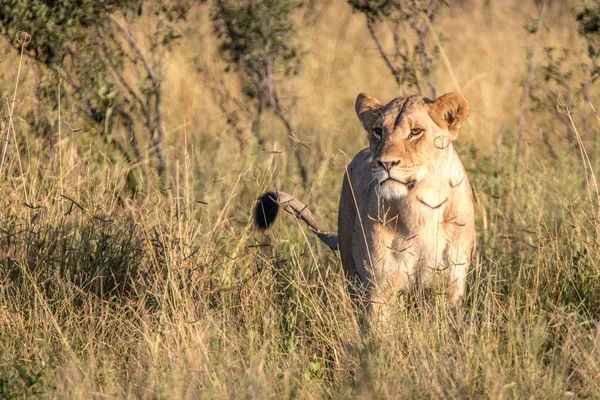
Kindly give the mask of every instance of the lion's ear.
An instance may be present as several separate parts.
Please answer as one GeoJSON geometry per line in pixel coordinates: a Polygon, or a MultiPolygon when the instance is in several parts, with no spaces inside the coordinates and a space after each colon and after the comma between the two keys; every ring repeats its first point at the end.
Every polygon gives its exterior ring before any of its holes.
{"type": "Polygon", "coordinates": [[[379,117],[383,106],[378,100],[374,98],[363,93],[360,93],[357,97],[355,104],[356,113],[364,128],[370,133],[372,126],[379,117]]]}
{"type": "Polygon", "coordinates": [[[442,128],[447,129],[452,136],[451,141],[456,137],[461,126],[467,118],[469,114],[469,104],[465,97],[458,93],[448,93],[437,98],[434,102],[429,104],[430,110],[430,115],[436,124],[442,128]]]}

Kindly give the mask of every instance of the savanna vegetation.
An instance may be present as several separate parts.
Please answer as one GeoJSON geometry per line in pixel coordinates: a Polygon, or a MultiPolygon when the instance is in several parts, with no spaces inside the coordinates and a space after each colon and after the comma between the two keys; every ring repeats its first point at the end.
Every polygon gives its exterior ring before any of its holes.
{"type": "Polygon", "coordinates": [[[207,0],[48,1],[42,0],[1,0],[0,11],[0,397],[91,398],[594,398],[600,397],[600,202],[596,174],[600,165],[600,63],[600,2],[596,0],[348,0],[207,0]],[[470,117],[455,143],[473,185],[478,236],[477,260],[469,275],[463,324],[449,318],[444,297],[436,294],[398,312],[389,330],[364,330],[360,313],[349,300],[338,255],[319,243],[304,225],[287,215],[266,235],[252,228],[252,211],[256,198],[267,189],[280,188],[304,200],[334,230],[343,172],[351,157],[368,143],[352,107],[357,94],[364,91],[386,102],[399,95],[419,92],[434,97],[450,91],[461,91],[471,103],[470,117]]]}

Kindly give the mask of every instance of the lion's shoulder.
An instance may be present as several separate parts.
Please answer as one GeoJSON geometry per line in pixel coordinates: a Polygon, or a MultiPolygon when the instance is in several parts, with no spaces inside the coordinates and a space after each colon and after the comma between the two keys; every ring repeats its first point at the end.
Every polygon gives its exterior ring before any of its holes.
{"type": "Polygon", "coordinates": [[[362,197],[362,195],[372,182],[371,168],[372,156],[368,147],[358,153],[349,164],[346,172],[354,194],[357,198],[362,197]]]}

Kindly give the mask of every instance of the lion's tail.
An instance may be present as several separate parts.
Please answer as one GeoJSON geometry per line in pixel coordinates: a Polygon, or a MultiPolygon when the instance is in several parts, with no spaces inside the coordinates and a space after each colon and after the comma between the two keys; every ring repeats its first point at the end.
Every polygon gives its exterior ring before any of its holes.
{"type": "Polygon", "coordinates": [[[254,218],[255,224],[259,229],[264,230],[270,227],[274,222],[278,214],[280,205],[288,207],[293,210],[297,217],[301,218],[317,235],[326,245],[333,249],[337,249],[338,245],[338,236],[330,232],[320,223],[306,206],[294,197],[284,192],[265,192],[258,200],[254,210],[254,218]]]}

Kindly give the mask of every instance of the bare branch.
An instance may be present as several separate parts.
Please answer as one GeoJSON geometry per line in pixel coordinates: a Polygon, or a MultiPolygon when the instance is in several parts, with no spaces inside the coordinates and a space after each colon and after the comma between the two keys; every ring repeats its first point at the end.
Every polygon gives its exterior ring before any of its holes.
{"type": "Polygon", "coordinates": [[[402,82],[399,71],[394,67],[387,54],[383,48],[374,30],[373,24],[373,20],[367,16],[367,26],[371,36],[375,42],[377,46],[379,52],[388,67],[393,75],[398,85],[398,86],[402,86],[402,82]]]}
{"type": "MultiPolygon", "coordinates": [[[[161,81],[155,72],[147,57],[131,34],[112,14],[110,19],[122,33],[126,40],[142,62],[148,75],[152,81],[155,113],[156,135],[152,134],[151,137],[159,164],[158,169],[159,175],[163,176],[166,170],[166,164],[162,150],[162,144],[165,135],[164,132],[162,106],[162,94],[161,81]]],[[[148,126],[149,133],[154,133],[154,127],[148,126]]]]}
{"type": "Polygon", "coordinates": [[[521,95],[520,104],[520,109],[518,123],[518,130],[517,151],[515,161],[515,184],[513,193],[515,200],[518,198],[518,184],[520,169],[520,161],[523,143],[523,131],[525,107],[526,100],[529,92],[530,86],[534,76],[535,70],[535,66],[534,62],[537,49],[537,45],[539,41],[544,19],[548,5],[548,0],[545,0],[541,11],[534,42],[532,46],[531,53],[529,60],[528,75],[521,95]]]}

